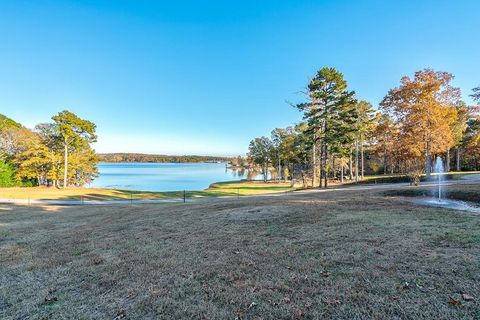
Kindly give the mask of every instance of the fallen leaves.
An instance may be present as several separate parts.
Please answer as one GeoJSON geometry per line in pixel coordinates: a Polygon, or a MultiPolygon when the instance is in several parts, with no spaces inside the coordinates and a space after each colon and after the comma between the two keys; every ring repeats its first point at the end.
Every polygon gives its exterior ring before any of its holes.
{"type": "Polygon", "coordinates": [[[471,295],[467,293],[463,293],[462,295],[461,293],[461,298],[457,297],[454,297],[450,296],[447,303],[453,306],[461,306],[462,304],[461,299],[462,299],[467,302],[474,301],[474,297],[471,295]]]}
{"type": "Polygon", "coordinates": [[[420,248],[419,250],[421,254],[427,257],[432,256],[433,254],[433,250],[425,248],[420,248]]]}
{"type": "Polygon", "coordinates": [[[452,297],[449,297],[448,304],[455,306],[461,305],[461,302],[458,300],[452,297]]]}
{"type": "Polygon", "coordinates": [[[57,301],[58,301],[58,298],[54,296],[49,296],[47,295],[44,299],[44,304],[52,304],[57,301]]]}
{"type": "Polygon", "coordinates": [[[331,273],[326,271],[323,271],[319,273],[324,277],[328,277],[331,276],[331,273]]]}
{"type": "Polygon", "coordinates": [[[462,296],[463,300],[468,301],[473,301],[474,299],[474,297],[466,293],[463,293],[462,296]]]}
{"type": "Polygon", "coordinates": [[[43,303],[49,305],[47,304],[52,304],[59,300],[58,299],[57,297],[53,295],[56,291],[56,289],[54,288],[50,288],[49,287],[48,292],[44,299],[43,303]]]}
{"type": "Polygon", "coordinates": [[[123,319],[126,317],[126,310],[122,309],[121,310],[117,312],[117,314],[114,319],[114,320],[118,320],[123,319]]]}

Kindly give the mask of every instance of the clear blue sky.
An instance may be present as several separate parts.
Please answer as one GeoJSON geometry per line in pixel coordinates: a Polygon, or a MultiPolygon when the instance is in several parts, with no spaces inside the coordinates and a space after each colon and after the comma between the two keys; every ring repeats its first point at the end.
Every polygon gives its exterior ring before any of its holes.
{"type": "Polygon", "coordinates": [[[64,109],[68,109],[98,124],[99,140],[95,147],[100,152],[145,152],[152,153],[233,155],[245,153],[252,137],[269,134],[274,127],[283,127],[301,120],[301,114],[284,101],[298,102],[304,99],[300,93],[316,70],[323,66],[332,66],[342,71],[359,98],[366,99],[377,105],[389,88],[397,85],[401,77],[426,67],[452,72],[456,77],[454,83],[461,88],[466,102],[473,86],[480,85],[480,1],[282,1],[278,0],[246,1],[143,1],[139,0],[91,1],[6,1],[0,1],[0,111],[30,127],[49,120],[52,115],[64,109]]]}

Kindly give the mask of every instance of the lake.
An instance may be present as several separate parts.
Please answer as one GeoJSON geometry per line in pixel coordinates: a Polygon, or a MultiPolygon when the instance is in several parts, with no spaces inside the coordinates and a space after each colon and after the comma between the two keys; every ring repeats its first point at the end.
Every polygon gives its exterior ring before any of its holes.
{"type": "Polygon", "coordinates": [[[105,188],[148,191],[168,191],[191,190],[202,190],[208,188],[213,182],[240,180],[246,178],[246,171],[244,174],[235,170],[226,169],[226,163],[99,163],[98,167],[100,175],[88,186],[94,188],[105,188]]]}

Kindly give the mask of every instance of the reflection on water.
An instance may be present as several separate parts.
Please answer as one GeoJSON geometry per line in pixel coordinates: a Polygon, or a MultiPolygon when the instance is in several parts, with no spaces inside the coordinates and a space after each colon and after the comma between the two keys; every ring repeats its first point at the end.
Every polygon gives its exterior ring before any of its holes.
{"type": "Polygon", "coordinates": [[[223,181],[239,180],[247,178],[248,172],[245,170],[233,170],[227,169],[226,163],[101,163],[98,165],[100,176],[88,187],[124,189],[131,190],[156,191],[200,190],[208,188],[211,183],[223,181]]]}

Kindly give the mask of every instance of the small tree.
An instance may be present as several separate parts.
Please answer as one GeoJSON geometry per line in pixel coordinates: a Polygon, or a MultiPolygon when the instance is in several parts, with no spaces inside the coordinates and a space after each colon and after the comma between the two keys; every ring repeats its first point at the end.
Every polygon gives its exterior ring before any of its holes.
{"type": "MultiPolygon", "coordinates": [[[[452,130],[454,142],[455,156],[456,171],[460,171],[461,165],[460,166],[461,160],[460,150],[464,142],[464,138],[468,125],[468,121],[470,114],[469,108],[463,101],[459,101],[456,106],[457,114],[455,119],[452,125],[452,130]]],[[[446,172],[450,171],[450,150],[447,150],[446,163],[446,172]]]]}
{"type": "Polygon", "coordinates": [[[398,154],[398,146],[397,141],[400,133],[398,125],[386,114],[378,114],[380,115],[376,118],[376,122],[374,135],[377,142],[375,148],[377,154],[382,158],[383,172],[386,175],[389,168],[392,174],[394,169],[395,158],[398,154]]]}
{"type": "Polygon", "coordinates": [[[250,142],[248,155],[252,158],[254,163],[262,167],[262,173],[264,178],[264,182],[266,182],[268,178],[268,168],[271,161],[271,155],[273,146],[271,140],[267,137],[263,136],[259,138],[256,138],[250,142]]]}
{"type": "Polygon", "coordinates": [[[422,162],[417,159],[414,159],[406,161],[406,168],[407,174],[410,180],[410,185],[418,186],[420,183],[421,176],[423,173],[423,169],[422,162]]]}
{"type": "Polygon", "coordinates": [[[15,169],[13,165],[10,163],[0,160],[0,187],[10,187],[16,185],[15,173],[15,169]]]}
{"type": "Polygon", "coordinates": [[[473,93],[470,95],[474,101],[477,101],[475,102],[480,103],[480,86],[477,87],[472,89],[473,93]]]}
{"type": "Polygon", "coordinates": [[[38,134],[32,134],[27,141],[24,141],[27,146],[22,152],[16,155],[14,162],[18,168],[16,175],[17,179],[22,180],[35,180],[38,185],[46,184],[47,176],[52,164],[52,159],[50,151],[47,145],[42,140],[41,136],[38,134]]]}
{"type": "Polygon", "coordinates": [[[356,123],[357,137],[357,143],[360,147],[360,171],[358,168],[358,163],[359,161],[358,156],[358,152],[356,152],[357,176],[359,171],[363,180],[364,176],[364,149],[365,143],[370,137],[374,130],[375,111],[373,109],[371,103],[361,100],[356,105],[356,110],[358,118],[356,123]]]}

